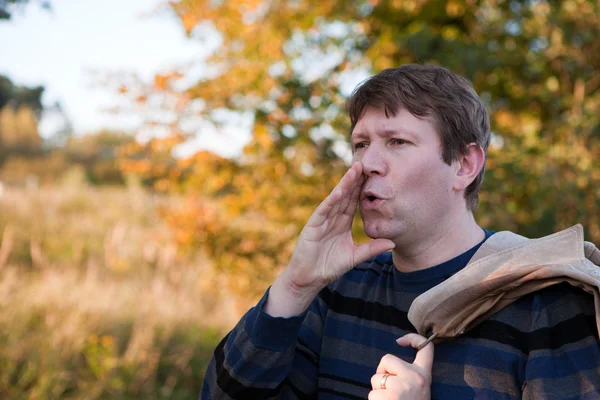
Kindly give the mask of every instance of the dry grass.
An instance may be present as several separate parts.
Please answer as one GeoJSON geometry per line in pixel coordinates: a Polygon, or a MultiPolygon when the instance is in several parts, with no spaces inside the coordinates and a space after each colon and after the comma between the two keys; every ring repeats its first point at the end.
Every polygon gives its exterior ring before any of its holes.
{"type": "Polygon", "coordinates": [[[235,299],[219,291],[224,279],[215,273],[210,264],[199,252],[182,254],[175,246],[170,232],[157,214],[160,206],[177,206],[180,199],[149,194],[138,185],[132,184],[125,188],[100,188],[86,186],[76,174],[58,186],[42,188],[5,188],[0,199],[0,333],[0,397],[9,399],[98,398],[152,398],[195,399],[198,395],[202,377],[212,350],[225,330],[229,329],[242,312],[235,299]]]}

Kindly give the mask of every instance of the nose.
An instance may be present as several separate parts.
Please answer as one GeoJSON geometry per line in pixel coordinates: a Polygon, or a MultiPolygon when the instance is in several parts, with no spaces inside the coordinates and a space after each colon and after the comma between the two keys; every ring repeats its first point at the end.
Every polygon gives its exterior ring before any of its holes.
{"type": "Polygon", "coordinates": [[[363,149],[356,159],[362,163],[363,167],[363,173],[368,176],[381,175],[385,175],[388,169],[383,152],[378,147],[374,142],[370,146],[365,149],[363,149]]]}

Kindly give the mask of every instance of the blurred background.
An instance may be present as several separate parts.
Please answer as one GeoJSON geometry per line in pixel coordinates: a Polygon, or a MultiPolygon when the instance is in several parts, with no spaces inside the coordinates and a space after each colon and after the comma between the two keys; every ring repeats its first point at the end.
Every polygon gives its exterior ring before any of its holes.
{"type": "MultiPolygon", "coordinates": [[[[311,212],[341,177],[349,162],[349,122],[344,113],[345,100],[361,80],[382,69],[412,62],[441,64],[469,78],[491,112],[493,135],[477,219],[483,227],[539,237],[581,222],[587,239],[600,244],[600,3],[595,0],[387,0],[286,0],[72,1],[0,0],[0,399],[196,399],[207,362],[216,343],[262,293],[287,262],[298,234],[311,212]]],[[[365,240],[358,219],[354,230],[357,241],[365,240]]]]}

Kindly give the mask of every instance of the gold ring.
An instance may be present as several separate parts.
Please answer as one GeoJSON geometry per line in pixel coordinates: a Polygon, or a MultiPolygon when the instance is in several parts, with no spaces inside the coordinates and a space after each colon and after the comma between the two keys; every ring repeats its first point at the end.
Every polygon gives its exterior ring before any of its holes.
{"type": "Polygon", "coordinates": [[[384,390],[386,389],[386,383],[387,379],[389,376],[389,374],[384,374],[382,377],[380,384],[381,389],[384,390]]]}

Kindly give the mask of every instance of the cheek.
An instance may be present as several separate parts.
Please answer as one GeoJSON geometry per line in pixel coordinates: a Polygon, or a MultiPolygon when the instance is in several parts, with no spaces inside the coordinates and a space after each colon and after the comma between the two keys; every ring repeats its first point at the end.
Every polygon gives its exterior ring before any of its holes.
{"type": "Polygon", "coordinates": [[[408,187],[412,189],[416,189],[423,188],[430,185],[434,168],[426,162],[418,161],[417,162],[411,163],[407,165],[401,170],[400,177],[401,181],[408,187]]]}
{"type": "Polygon", "coordinates": [[[445,167],[447,165],[440,165],[440,163],[433,160],[423,160],[423,162],[415,165],[415,168],[411,168],[410,174],[405,177],[407,186],[415,190],[419,197],[423,197],[425,201],[430,200],[435,200],[431,197],[439,197],[448,191],[449,182],[445,167]]]}

